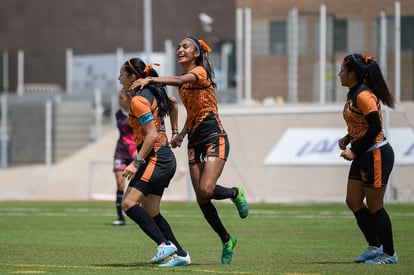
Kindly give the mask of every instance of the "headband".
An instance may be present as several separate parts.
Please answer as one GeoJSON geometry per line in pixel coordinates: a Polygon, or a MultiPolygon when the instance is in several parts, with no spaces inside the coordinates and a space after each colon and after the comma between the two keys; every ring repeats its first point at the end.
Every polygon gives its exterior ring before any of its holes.
{"type": "MultiPolygon", "coordinates": [[[[160,64],[156,63],[151,63],[147,65],[146,65],[144,69],[144,72],[146,77],[148,76],[150,71],[152,67],[152,66],[156,65],[154,66],[160,66],[160,64]]],[[[138,78],[142,78],[141,74],[139,74],[138,69],[137,71],[129,59],[128,62],[128,63],[131,68],[138,77],[138,78]]]]}
{"type": "Polygon", "coordinates": [[[199,52],[211,52],[211,48],[210,47],[205,41],[201,39],[197,40],[192,38],[193,37],[187,37],[186,39],[193,43],[196,47],[199,52]]]}
{"type": "MultiPolygon", "coordinates": [[[[353,60],[357,66],[357,69],[358,73],[363,74],[365,73],[366,69],[363,65],[359,63],[355,55],[356,54],[353,54],[351,55],[353,60]]],[[[366,61],[365,63],[367,63],[366,61]]]]}
{"type": "Polygon", "coordinates": [[[128,63],[131,68],[139,78],[143,78],[142,77],[132,64],[130,60],[128,60],[128,63]]]}

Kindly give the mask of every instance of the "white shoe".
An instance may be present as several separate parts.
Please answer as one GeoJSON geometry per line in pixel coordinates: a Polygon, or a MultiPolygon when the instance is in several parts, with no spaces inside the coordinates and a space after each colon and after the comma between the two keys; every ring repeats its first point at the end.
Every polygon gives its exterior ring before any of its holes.
{"type": "Polygon", "coordinates": [[[149,261],[152,263],[158,263],[160,262],[177,251],[177,249],[175,245],[171,242],[168,243],[170,244],[167,244],[163,243],[158,246],[157,249],[156,255],[149,261]]]}
{"type": "Polygon", "coordinates": [[[378,256],[373,259],[365,261],[366,264],[396,264],[398,261],[398,257],[396,253],[395,252],[392,256],[387,254],[388,253],[384,253],[378,256]]]}
{"type": "Polygon", "coordinates": [[[354,262],[359,263],[365,262],[368,260],[374,259],[376,257],[382,254],[383,252],[383,247],[382,245],[379,247],[373,246],[369,246],[361,255],[356,257],[354,260],[354,262]]]}
{"type": "Polygon", "coordinates": [[[187,253],[185,257],[174,254],[172,255],[170,260],[167,262],[163,264],[160,264],[159,267],[170,267],[179,266],[183,266],[191,264],[191,259],[188,252],[187,253]]]}
{"type": "Polygon", "coordinates": [[[125,225],[125,221],[123,220],[116,220],[112,222],[112,225],[116,225],[117,226],[121,225],[125,225]]]}

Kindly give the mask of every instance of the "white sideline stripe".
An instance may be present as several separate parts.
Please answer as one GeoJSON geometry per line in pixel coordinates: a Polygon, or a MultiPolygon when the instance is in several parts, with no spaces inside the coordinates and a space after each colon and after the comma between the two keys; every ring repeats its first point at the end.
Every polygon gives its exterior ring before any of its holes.
{"type": "Polygon", "coordinates": [[[324,113],[339,113],[343,111],[343,106],[326,106],[321,109],[321,106],[297,106],[299,107],[279,108],[226,108],[219,110],[220,115],[226,116],[237,115],[265,115],[286,114],[301,114],[324,113]]]}
{"type": "Polygon", "coordinates": [[[104,200],[113,201],[114,199],[114,195],[104,194],[99,194],[95,193],[91,195],[91,198],[97,200],[104,200]]]}
{"type": "MultiPolygon", "coordinates": [[[[31,208],[30,210],[23,208],[6,208],[1,209],[0,214],[3,216],[18,216],[33,215],[42,216],[40,215],[49,216],[77,216],[80,214],[85,215],[83,214],[106,216],[113,216],[113,209],[105,209],[85,208],[67,208],[60,212],[56,212],[52,210],[46,211],[39,208],[31,208]]],[[[300,211],[283,211],[261,210],[260,211],[250,210],[248,218],[262,217],[271,218],[277,217],[294,218],[301,218],[305,219],[314,218],[349,218],[353,219],[354,217],[351,212],[345,211],[335,212],[327,211],[312,213],[304,213],[300,211]]],[[[183,213],[178,213],[166,209],[162,211],[169,217],[178,217],[182,218],[187,217],[200,217],[200,213],[194,213],[192,212],[187,214],[183,213]]],[[[414,213],[407,213],[391,212],[391,217],[414,217],[414,213]]]]}

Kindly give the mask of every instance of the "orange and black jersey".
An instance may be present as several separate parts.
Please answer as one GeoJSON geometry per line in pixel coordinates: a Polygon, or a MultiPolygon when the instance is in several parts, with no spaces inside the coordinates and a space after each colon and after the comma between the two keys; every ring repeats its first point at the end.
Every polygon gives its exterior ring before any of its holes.
{"type": "Polygon", "coordinates": [[[371,146],[384,140],[384,132],[382,128],[382,116],[381,105],[378,99],[370,88],[364,84],[359,84],[359,85],[350,89],[347,96],[347,101],[344,107],[343,116],[348,128],[348,133],[351,144],[351,150],[358,155],[367,151],[371,146]]]}
{"type": "Polygon", "coordinates": [[[154,147],[154,151],[157,152],[159,148],[168,144],[168,140],[165,131],[164,119],[159,116],[158,112],[157,101],[151,92],[149,88],[144,88],[144,89],[137,91],[134,96],[131,100],[131,105],[128,119],[128,123],[131,127],[133,129],[135,141],[138,149],[141,147],[143,142],[145,138],[145,131],[143,127],[145,124],[152,120],[154,120],[158,133],[154,147]]]}
{"type": "Polygon", "coordinates": [[[202,66],[197,66],[189,72],[196,77],[197,81],[193,83],[185,83],[179,87],[179,96],[185,107],[187,112],[187,130],[189,141],[189,143],[200,141],[209,137],[220,135],[226,135],[218,114],[218,110],[215,91],[214,87],[209,79],[207,79],[207,73],[202,66]]]}

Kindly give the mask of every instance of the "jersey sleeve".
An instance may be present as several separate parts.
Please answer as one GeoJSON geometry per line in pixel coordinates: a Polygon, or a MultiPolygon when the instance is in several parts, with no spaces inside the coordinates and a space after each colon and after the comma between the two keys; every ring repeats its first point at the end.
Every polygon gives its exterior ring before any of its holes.
{"type": "Polygon", "coordinates": [[[358,108],[363,114],[365,116],[370,113],[379,111],[378,110],[378,105],[377,98],[372,92],[364,91],[358,95],[356,100],[358,108]]]}
{"type": "Polygon", "coordinates": [[[145,98],[141,96],[136,96],[132,98],[131,103],[131,108],[132,112],[138,119],[141,125],[144,125],[150,121],[154,119],[154,117],[152,113],[151,108],[149,101],[145,98]]]}
{"type": "Polygon", "coordinates": [[[202,86],[206,85],[208,81],[207,78],[207,73],[205,69],[201,66],[197,66],[188,73],[190,73],[194,74],[197,78],[197,84],[201,86],[202,86]]]}

